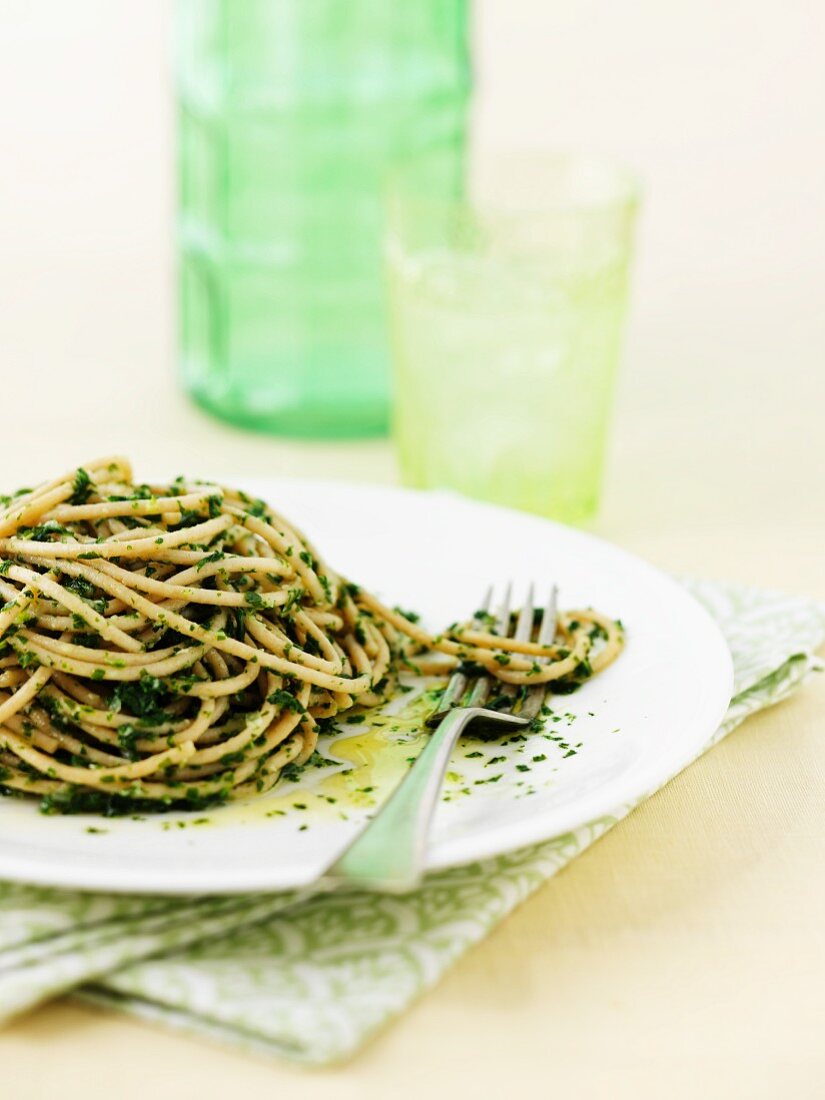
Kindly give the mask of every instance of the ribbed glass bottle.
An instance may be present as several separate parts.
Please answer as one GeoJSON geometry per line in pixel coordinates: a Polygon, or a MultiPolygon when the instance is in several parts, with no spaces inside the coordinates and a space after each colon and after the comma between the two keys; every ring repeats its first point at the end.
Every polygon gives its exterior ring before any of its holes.
{"type": "Polygon", "coordinates": [[[316,437],[362,436],[386,431],[388,416],[388,342],[382,269],[383,179],[389,163],[436,147],[455,157],[458,176],[463,158],[470,85],[467,0],[178,0],[177,52],[179,89],[181,356],[184,384],[197,402],[224,419],[272,433],[316,437]]]}

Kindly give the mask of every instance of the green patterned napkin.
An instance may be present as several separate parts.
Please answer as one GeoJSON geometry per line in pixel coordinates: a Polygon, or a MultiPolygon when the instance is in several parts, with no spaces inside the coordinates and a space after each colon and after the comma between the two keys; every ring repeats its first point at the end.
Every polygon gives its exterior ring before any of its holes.
{"type": "MultiPolygon", "coordinates": [[[[637,802],[562,837],[508,855],[429,876],[421,889],[403,898],[357,893],[299,901],[289,894],[188,900],[96,895],[0,884],[0,1018],[7,1018],[61,992],[76,988],[81,997],[192,1033],[215,1036],[224,1042],[307,1063],[323,1064],[352,1054],[381,1026],[439,979],[449,966],[552,875],[626,815],[637,802]]],[[[816,662],[812,654],[825,638],[825,610],[803,600],[771,592],[690,581],[688,587],[718,621],[732,649],[736,676],[735,694],[723,724],[707,744],[708,749],[753,712],[781,700],[798,687],[816,662]]]]}

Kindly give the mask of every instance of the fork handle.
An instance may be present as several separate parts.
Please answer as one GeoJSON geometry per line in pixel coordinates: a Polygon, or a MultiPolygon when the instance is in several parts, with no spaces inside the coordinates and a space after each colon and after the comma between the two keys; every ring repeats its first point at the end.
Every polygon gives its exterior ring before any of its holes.
{"type": "Polygon", "coordinates": [[[410,770],[377,814],[323,875],[317,885],[321,889],[333,889],[345,886],[394,893],[403,893],[415,888],[422,876],[429,829],[453,749],[459,737],[471,721],[487,717],[515,725],[524,724],[519,718],[479,708],[454,708],[442,719],[410,770]]]}

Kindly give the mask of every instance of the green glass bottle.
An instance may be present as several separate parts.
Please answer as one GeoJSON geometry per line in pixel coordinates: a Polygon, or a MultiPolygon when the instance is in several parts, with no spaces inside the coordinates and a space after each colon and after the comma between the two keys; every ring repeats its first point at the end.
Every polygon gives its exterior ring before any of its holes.
{"type": "Polygon", "coordinates": [[[436,148],[455,158],[458,174],[463,160],[470,86],[467,0],[178,0],[177,48],[179,88],[181,311],[181,360],[185,386],[199,404],[226,420],[278,434],[321,437],[363,436],[385,432],[388,421],[389,353],[382,268],[383,180],[392,161],[436,148]]]}

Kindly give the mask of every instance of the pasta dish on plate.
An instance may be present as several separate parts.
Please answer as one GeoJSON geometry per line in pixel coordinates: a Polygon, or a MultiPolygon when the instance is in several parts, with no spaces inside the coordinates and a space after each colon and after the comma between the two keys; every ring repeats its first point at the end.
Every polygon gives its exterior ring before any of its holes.
{"type": "Polygon", "coordinates": [[[551,646],[499,636],[485,620],[454,624],[435,636],[422,627],[414,614],[386,606],[366,589],[338,575],[303,533],[266,503],[227,486],[178,478],[168,484],[137,483],[125,457],[95,460],[52,481],[0,500],[0,793],[38,797],[45,812],[126,813],[200,807],[269,791],[288,765],[299,766],[312,756],[323,725],[351,708],[381,705],[392,695],[400,672],[450,668],[457,660],[479,666],[515,689],[546,682],[553,690],[568,691],[605,667],[621,652],[621,625],[590,608],[560,613],[551,646]]]}

